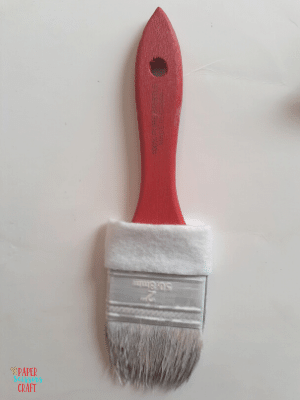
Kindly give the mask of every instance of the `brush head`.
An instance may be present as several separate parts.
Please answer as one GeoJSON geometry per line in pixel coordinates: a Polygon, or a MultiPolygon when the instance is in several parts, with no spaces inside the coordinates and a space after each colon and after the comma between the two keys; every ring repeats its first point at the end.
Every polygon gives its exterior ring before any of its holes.
{"type": "Polygon", "coordinates": [[[159,225],[128,223],[120,221],[110,221],[107,228],[105,254],[105,264],[108,269],[109,297],[107,301],[107,322],[106,333],[111,363],[117,376],[122,384],[130,383],[138,387],[147,388],[159,387],[163,389],[175,389],[188,380],[199,359],[202,345],[202,335],[205,313],[207,278],[211,271],[211,232],[209,226],[159,225]]]}
{"type": "Polygon", "coordinates": [[[109,348],[110,360],[116,374],[122,384],[130,383],[137,387],[147,388],[151,389],[157,386],[165,390],[176,389],[189,379],[194,368],[199,360],[202,344],[201,332],[197,329],[184,329],[175,327],[150,325],[109,321],[107,325],[106,332],[109,348]]]}

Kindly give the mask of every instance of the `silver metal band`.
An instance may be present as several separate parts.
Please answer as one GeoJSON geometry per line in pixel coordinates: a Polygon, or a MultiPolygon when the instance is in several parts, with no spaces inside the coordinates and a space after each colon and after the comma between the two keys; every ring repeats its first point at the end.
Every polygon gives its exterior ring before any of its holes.
{"type": "Polygon", "coordinates": [[[107,302],[107,320],[114,321],[156,325],[182,327],[202,330],[203,326],[203,319],[205,308],[206,276],[177,275],[124,271],[109,269],[109,299],[107,302]]]}

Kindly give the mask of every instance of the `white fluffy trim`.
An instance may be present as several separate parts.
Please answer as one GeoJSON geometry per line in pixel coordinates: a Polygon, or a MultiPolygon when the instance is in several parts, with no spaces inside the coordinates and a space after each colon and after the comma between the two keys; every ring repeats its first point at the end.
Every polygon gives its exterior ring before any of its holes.
{"type": "Polygon", "coordinates": [[[133,223],[111,220],[108,222],[105,247],[105,265],[107,268],[127,271],[136,271],[185,275],[209,275],[212,270],[212,236],[210,227],[204,224],[199,226],[175,225],[157,225],[133,223]]]}

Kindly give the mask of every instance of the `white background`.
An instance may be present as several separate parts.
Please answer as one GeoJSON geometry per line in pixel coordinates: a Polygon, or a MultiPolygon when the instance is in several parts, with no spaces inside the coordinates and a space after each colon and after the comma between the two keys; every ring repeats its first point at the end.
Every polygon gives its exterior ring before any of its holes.
{"type": "Polygon", "coordinates": [[[299,375],[300,371],[300,293],[299,289],[300,267],[300,6],[299,0],[181,0],[141,1],[125,0],[4,0],[2,9],[1,80],[1,231],[1,399],[77,400],[120,399],[296,400],[300,397],[299,375]],[[134,95],[134,65],[137,46],[144,27],[158,5],[162,7],[175,29],[182,51],[184,78],[184,87],[177,157],[177,190],[183,214],[190,223],[200,220],[212,225],[214,233],[214,273],[210,277],[203,351],[199,365],[188,383],[176,392],[143,394],[129,387],[123,388],[111,380],[103,333],[105,320],[106,276],[103,266],[105,225],[109,217],[131,221],[138,198],[140,174],[140,159],[134,95]],[[37,367],[37,375],[44,380],[36,386],[36,393],[18,393],[10,367],[37,367]]]}

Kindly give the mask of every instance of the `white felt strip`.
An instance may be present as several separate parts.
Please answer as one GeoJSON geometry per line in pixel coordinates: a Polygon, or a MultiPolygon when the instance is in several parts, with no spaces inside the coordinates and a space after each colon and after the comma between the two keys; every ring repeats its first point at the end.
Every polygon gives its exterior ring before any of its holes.
{"type": "Polygon", "coordinates": [[[158,225],[131,223],[120,221],[110,220],[107,227],[105,250],[105,266],[110,269],[120,270],[186,275],[209,275],[212,270],[212,236],[210,227],[204,224],[199,226],[175,225],[158,225]]]}

